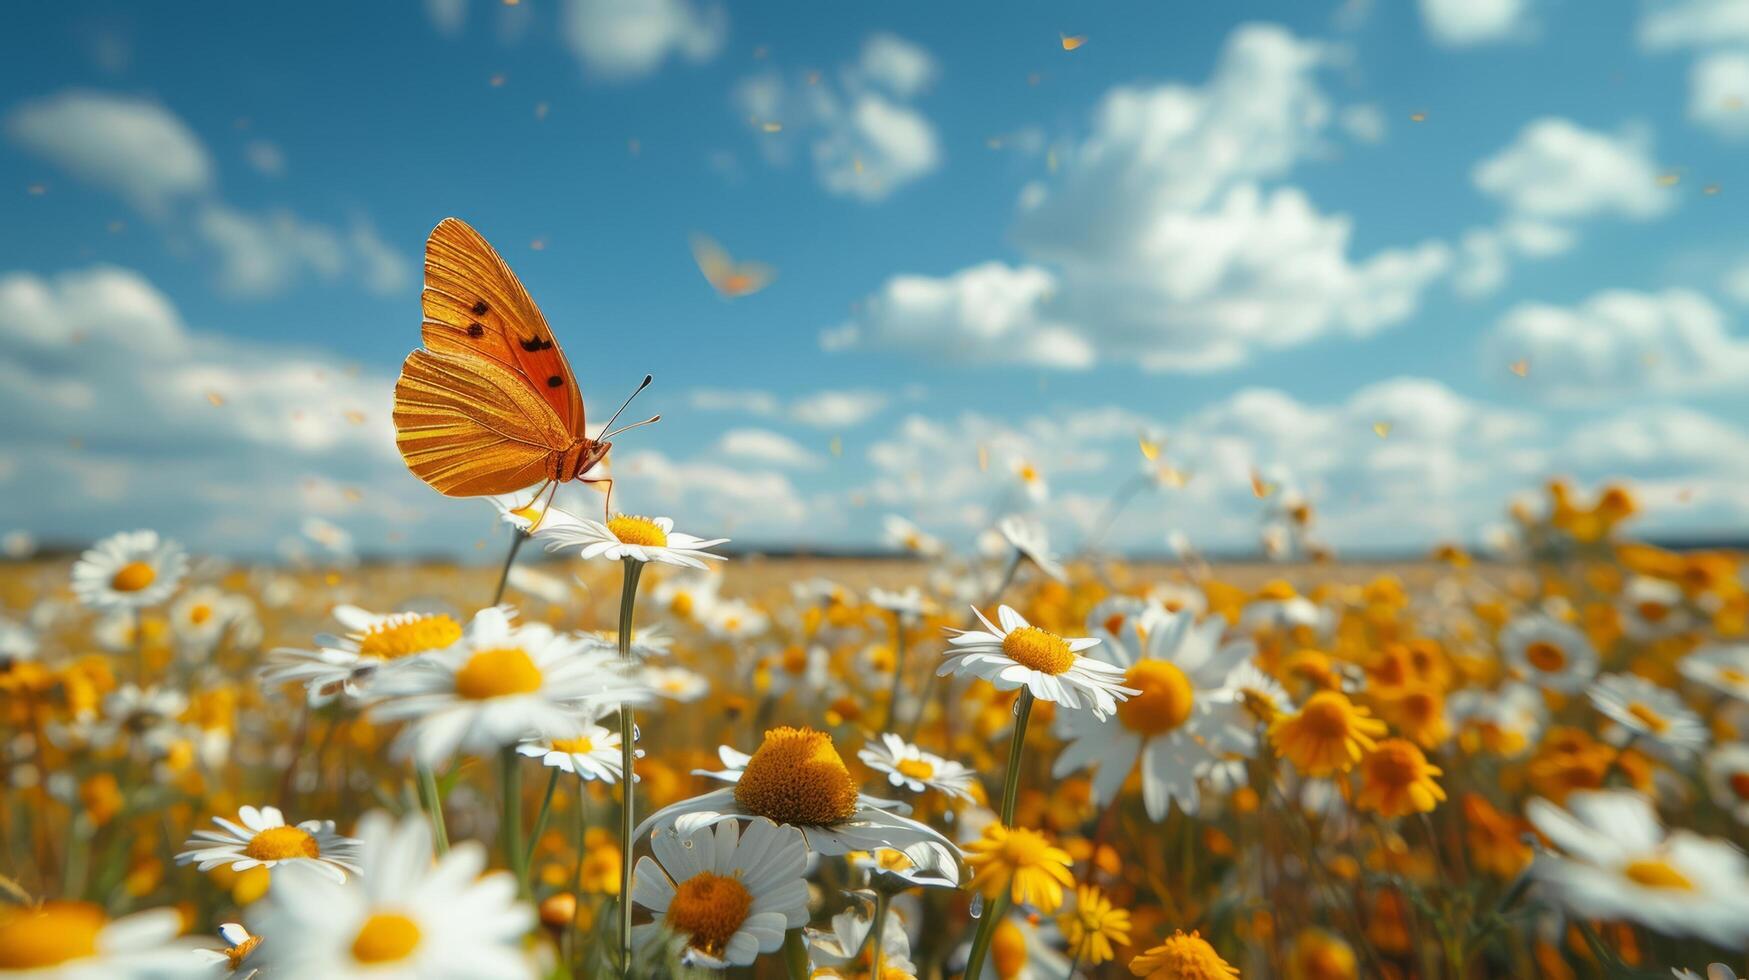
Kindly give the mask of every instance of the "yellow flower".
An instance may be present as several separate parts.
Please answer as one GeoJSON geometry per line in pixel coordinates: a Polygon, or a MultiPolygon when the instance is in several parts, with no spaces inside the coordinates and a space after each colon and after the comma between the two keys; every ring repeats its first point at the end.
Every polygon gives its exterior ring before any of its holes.
{"type": "Polygon", "coordinates": [[[1176,930],[1174,935],[1160,944],[1134,957],[1128,966],[1132,973],[1147,980],[1233,980],[1240,976],[1239,971],[1228,963],[1195,931],[1188,935],[1176,930]]]}
{"type": "Polygon", "coordinates": [[[1443,774],[1441,769],[1428,763],[1421,749],[1407,739],[1393,738],[1381,742],[1368,754],[1362,764],[1361,787],[1355,801],[1357,809],[1375,811],[1387,819],[1430,811],[1447,796],[1434,778],[1443,774]]]}
{"type": "Polygon", "coordinates": [[[1058,924],[1071,955],[1096,966],[1114,957],[1113,944],[1125,945],[1129,943],[1130,915],[1127,910],[1113,908],[1111,901],[1094,885],[1077,886],[1075,907],[1058,917],[1058,924]]]}
{"type": "Polygon", "coordinates": [[[1355,705],[1341,692],[1323,689],[1312,695],[1296,713],[1278,718],[1269,726],[1269,737],[1278,754],[1291,762],[1306,776],[1321,777],[1351,770],[1366,751],[1375,747],[1375,738],[1384,734],[1387,728],[1383,722],[1370,717],[1366,709],[1355,705]]]}
{"type": "Polygon", "coordinates": [[[1286,969],[1290,980],[1355,980],[1357,973],[1356,954],[1350,945],[1340,937],[1323,929],[1309,928],[1299,933],[1294,940],[1286,969]]]}
{"type": "Polygon", "coordinates": [[[1007,891],[1016,904],[1030,905],[1047,915],[1062,906],[1064,887],[1073,885],[1071,871],[1072,859],[1067,852],[1053,845],[1043,833],[1023,828],[1007,827],[993,821],[985,829],[980,839],[967,845],[966,863],[974,870],[974,883],[988,901],[1007,891]]]}

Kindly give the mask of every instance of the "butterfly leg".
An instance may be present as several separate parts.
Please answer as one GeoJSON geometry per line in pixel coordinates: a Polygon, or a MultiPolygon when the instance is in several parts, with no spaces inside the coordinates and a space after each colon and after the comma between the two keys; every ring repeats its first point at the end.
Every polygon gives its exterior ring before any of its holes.
{"type": "Polygon", "coordinates": [[[611,518],[611,498],[614,481],[612,477],[601,477],[597,478],[581,477],[578,482],[589,484],[605,483],[607,487],[604,499],[604,523],[611,518]]]}

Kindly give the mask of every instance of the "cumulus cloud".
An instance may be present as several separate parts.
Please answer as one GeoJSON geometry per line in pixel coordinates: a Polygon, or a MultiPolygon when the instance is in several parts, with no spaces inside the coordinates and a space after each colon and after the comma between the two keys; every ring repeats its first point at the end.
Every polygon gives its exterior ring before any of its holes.
{"type": "Polygon", "coordinates": [[[1749,46],[1742,50],[1711,53],[1697,60],[1691,69],[1688,114],[1690,119],[1723,137],[1734,139],[1749,138],[1749,46]]]}
{"type": "Polygon", "coordinates": [[[862,424],[883,410],[892,400],[888,394],[870,389],[821,390],[796,396],[787,404],[774,393],[758,389],[732,389],[698,388],[689,393],[688,402],[695,409],[714,412],[730,412],[765,418],[783,418],[809,426],[824,429],[848,428],[862,424]]]}
{"type": "Polygon", "coordinates": [[[371,291],[389,295],[407,288],[413,275],[406,259],[387,245],[368,224],[359,223],[348,233],[302,219],[285,208],[255,215],[218,204],[202,207],[195,219],[196,233],[213,249],[220,262],[218,275],[220,287],[243,296],[272,295],[307,277],[330,282],[350,274],[371,291]]]}
{"type": "Polygon", "coordinates": [[[563,39],[591,75],[607,79],[628,80],[650,75],[671,57],[695,63],[711,59],[721,47],[727,32],[727,18],[721,6],[687,0],[569,0],[564,10],[561,29],[563,39]]]}
{"type": "Polygon", "coordinates": [[[1432,39],[1440,44],[1453,47],[1472,46],[1511,40],[1527,39],[1533,32],[1531,0],[1420,0],[1419,5],[1425,28],[1432,39]]]}
{"type": "Polygon", "coordinates": [[[723,433],[715,445],[715,451],[726,457],[789,468],[810,469],[819,467],[823,462],[818,455],[809,451],[789,437],[770,430],[754,428],[736,428],[723,433]]]}
{"type": "Polygon", "coordinates": [[[1335,111],[1316,78],[1337,56],[1319,42],[1301,40],[1278,26],[1253,24],[1235,30],[1205,86],[1118,87],[1100,100],[1088,137],[1064,154],[1058,179],[1028,187],[1021,197],[1013,237],[1029,260],[1020,266],[991,261],[943,277],[896,275],[863,303],[854,319],[823,332],[823,346],[907,350],[930,356],[1075,369],[1114,359],[1161,371],[1204,371],[1236,366],[1260,350],[1292,347],[1329,334],[1364,336],[1403,321],[1417,309],[1422,292],[1451,268],[1451,248],[1435,240],[1353,257],[1351,219],[1324,212],[1298,187],[1267,185],[1322,150],[1335,111]]]}
{"type": "Polygon", "coordinates": [[[704,461],[676,460],[658,451],[644,450],[623,457],[615,464],[616,476],[635,484],[639,501],[651,500],[657,509],[691,518],[694,523],[685,526],[706,528],[710,533],[768,535],[799,544],[821,544],[807,536],[827,528],[806,526],[810,508],[789,478],[782,473],[704,461]]]}
{"type": "Polygon", "coordinates": [[[1640,220],[1661,216],[1674,205],[1674,193],[1658,184],[1658,169],[1650,155],[1649,139],[1638,133],[1615,135],[1588,130],[1564,118],[1546,117],[1526,124],[1511,145],[1474,166],[1473,179],[1479,189],[1521,217],[1553,221],[1570,221],[1606,215],[1640,220]]]}
{"type": "Polygon", "coordinates": [[[1723,312],[1704,296],[1684,289],[1650,293],[1613,289],[1595,294],[1573,308],[1539,303],[1521,303],[1504,314],[1484,344],[1490,374],[1501,364],[1527,358],[1537,392],[1562,400],[1605,400],[1642,392],[1690,392],[1740,383],[1749,378],[1749,340],[1734,335],[1723,312]]]}
{"type": "Polygon", "coordinates": [[[212,187],[215,178],[211,159],[203,143],[179,117],[155,101],[130,96],[76,89],[22,102],[7,114],[6,128],[9,139],[79,178],[125,198],[142,211],[160,215],[176,200],[204,193],[212,187]]]}
{"type": "Polygon", "coordinates": [[[1647,3],[1638,26],[1638,40],[1643,49],[1653,52],[1692,50],[1701,52],[1689,70],[1689,120],[1727,139],[1749,138],[1749,54],[1749,5],[1736,0],[1667,0],[1661,3],[1647,3]]]}

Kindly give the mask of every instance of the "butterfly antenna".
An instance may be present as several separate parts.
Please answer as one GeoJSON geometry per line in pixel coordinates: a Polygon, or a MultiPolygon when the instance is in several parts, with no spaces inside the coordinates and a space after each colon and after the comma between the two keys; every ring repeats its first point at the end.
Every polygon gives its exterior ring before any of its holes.
{"type": "Polygon", "coordinates": [[[654,423],[660,420],[661,416],[657,414],[645,420],[629,424],[625,426],[609,431],[604,431],[597,441],[604,441],[612,436],[619,434],[632,429],[654,423]]]}
{"type": "Polygon", "coordinates": [[[653,379],[652,375],[646,374],[639,386],[629,395],[625,401],[602,428],[602,435],[597,440],[605,439],[609,430],[620,415],[636,396],[651,384],[653,379]]]}

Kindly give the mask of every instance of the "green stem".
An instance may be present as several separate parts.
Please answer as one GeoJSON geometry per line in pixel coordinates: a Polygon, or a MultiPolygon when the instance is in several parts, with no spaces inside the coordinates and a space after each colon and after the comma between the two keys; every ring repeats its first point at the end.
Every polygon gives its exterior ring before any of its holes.
{"type": "MultiPolygon", "coordinates": [[[[1015,719],[1004,782],[1004,788],[1000,811],[1000,821],[1005,828],[1011,826],[1017,801],[1021,759],[1027,727],[1034,699],[1030,690],[1023,687],[1015,709],[1015,719]]],[[[1009,902],[1009,894],[1005,891],[987,904],[978,926],[963,975],[969,979],[981,976],[982,966],[997,925],[1009,902]]]]}
{"type": "Polygon", "coordinates": [[[560,768],[551,767],[548,782],[532,833],[525,846],[524,867],[530,867],[540,839],[548,822],[551,806],[558,783],[560,768]]]}
{"type": "Polygon", "coordinates": [[[884,971],[883,940],[884,923],[891,898],[885,891],[877,891],[869,934],[865,939],[865,944],[872,947],[871,952],[870,980],[882,980],[884,971]]]}
{"type": "Polygon", "coordinates": [[[506,587],[509,573],[520,548],[530,535],[526,532],[516,528],[512,533],[513,539],[502,568],[491,604],[495,606],[501,603],[506,587]]]}
{"type": "Polygon", "coordinates": [[[503,747],[500,753],[500,769],[502,804],[500,837],[505,859],[516,880],[519,894],[526,899],[529,893],[527,867],[521,837],[521,793],[519,759],[515,745],[503,747]]]}
{"type": "Polygon", "coordinates": [[[888,703],[883,728],[893,731],[899,716],[900,701],[903,691],[903,681],[906,652],[903,614],[895,613],[895,624],[894,635],[895,657],[888,703]]]}
{"type": "Polygon", "coordinates": [[[449,845],[446,824],[441,796],[434,773],[429,767],[419,764],[417,768],[417,782],[420,800],[432,825],[436,850],[439,857],[448,853],[449,845]]]}
{"type": "MultiPolygon", "coordinates": [[[[619,944],[622,975],[629,976],[632,960],[632,913],[631,890],[635,843],[634,839],[635,719],[632,706],[622,703],[619,710],[622,770],[620,783],[622,792],[621,825],[621,874],[619,900],[619,944]]],[[[622,595],[619,613],[618,646],[622,661],[629,667],[633,662],[631,650],[636,592],[643,563],[627,557],[624,561],[622,595]]]]}
{"type": "Polygon", "coordinates": [[[792,980],[808,980],[810,973],[810,960],[803,928],[794,928],[786,932],[783,948],[783,955],[788,977],[792,980]]]}
{"type": "MultiPolygon", "coordinates": [[[[567,887],[575,896],[580,909],[583,898],[581,875],[585,860],[587,833],[587,818],[586,805],[588,797],[588,783],[579,779],[575,825],[575,843],[576,861],[567,887]]],[[[567,926],[567,936],[574,956],[566,961],[574,964],[582,943],[582,936],[577,927],[577,917],[575,913],[567,926]]]]}

